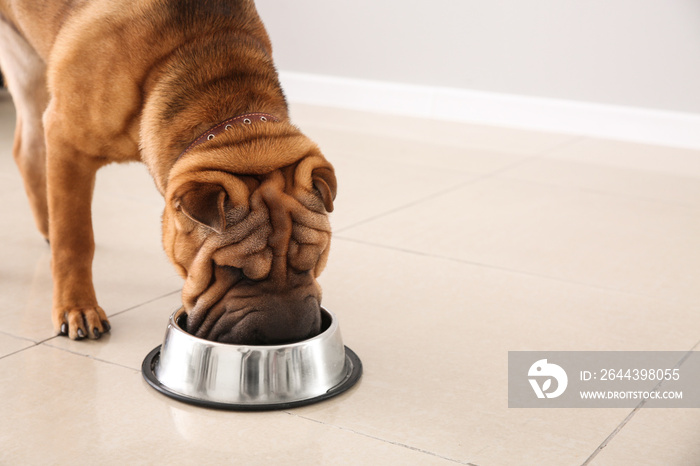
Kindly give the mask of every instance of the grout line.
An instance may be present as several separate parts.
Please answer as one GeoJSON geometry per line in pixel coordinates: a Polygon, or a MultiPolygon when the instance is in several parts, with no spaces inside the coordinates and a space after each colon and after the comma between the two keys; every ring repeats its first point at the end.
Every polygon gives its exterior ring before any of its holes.
{"type": "MultiPolygon", "coordinates": [[[[694,210],[698,210],[698,206],[672,201],[668,201],[656,198],[630,195],[602,189],[589,188],[582,186],[575,186],[563,184],[559,184],[554,182],[538,181],[505,174],[504,178],[543,186],[572,189],[573,188],[581,192],[591,193],[619,198],[679,207],[694,210]]],[[[564,162],[574,162],[583,164],[595,168],[609,168],[604,164],[581,161],[570,161],[556,157],[552,153],[562,148],[570,146],[587,139],[591,139],[591,137],[585,136],[578,136],[557,144],[540,152],[534,157],[529,157],[527,161],[538,159],[542,160],[546,159],[564,162]]],[[[647,171],[632,167],[609,167],[640,171],[647,171]]],[[[652,174],[659,174],[652,170],[647,170],[652,174]]],[[[514,164],[506,168],[514,167],[521,164],[514,164]]],[[[499,174],[508,170],[499,170],[499,174]]]]}
{"type": "Polygon", "coordinates": [[[537,159],[542,158],[538,155],[528,155],[530,156],[525,156],[516,161],[512,163],[499,168],[495,170],[481,175],[477,177],[474,181],[480,181],[493,178],[501,174],[521,165],[525,164],[537,159]]]}
{"type": "Polygon", "coordinates": [[[53,335],[53,336],[46,338],[38,342],[37,345],[40,345],[55,339],[61,336],[62,335],[53,335]]]}
{"type": "Polygon", "coordinates": [[[334,240],[346,241],[387,250],[395,251],[425,257],[443,260],[501,271],[532,277],[554,281],[567,284],[575,285],[608,292],[612,292],[630,296],[639,297],[648,299],[661,300],[671,303],[694,305],[697,303],[675,299],[667,298],[597,285],[589,283],[562,279],[556,277],[500,266],[461,259],[430,253],[370,242],[352,238],[345,236],[333,236],[334,240]]]}
{"type": "MultiPolygon", "coordinates": [[[[38,342],[34,340],[27,338],[15,335],[4,331],[0,331],[0,334],[13,338],[27,342],[30,345],[25,347],[7,354],[0,356],[0,360],[5,358],[35,347],[40,345],[44,340],[38,342]]],[[[50,339],[55,337],[51,337],[50,339]]]]}
{"type": "Polygon", "coordinates": [[[0,356],[0,360],[7,358],[14,355],[35,347],[39,346],[39,343],[33,343],[33,344],[24,348],[22,348],[13,352],[0,356]]]}
{"type": "MultiPolygon", "coordinates": [[[[647,399],[643,399],[625,418],[606,438],[580,466],[587,466],[613,439],[631,420],[642,407],[647,403],[647,399]]],[[[686,352],[683,356],[676,364],[673,369],[679,368],[692,354],[696,348],[700,345],[700,340],[692,348],[686,352]]],[[[651,391],[658,391],[663,384],[664,380],[660,380],[651,391]]]]}
{"type": "Polygon", "coordinates": [[[438,191],[421,198],[367,218],[350,225],[342,227],[334,231],[334,233],[342,232],[355,227],[395,213],[420,204],[444,195],[470,185],[477,184],[484,180],[492,178],[519,165],[524,164],[538,158],[538,155],[522,156],[519,160],[490,172],[474,176],[468,180],[461,182],[446,189],[438,191]]]}
{"type": "MultiPolygon", "coordinates": [[[[484,180],[493,178],[505,174],[504,178],[543,186],[570,189],[570,186],[553,183],[535,181],[507,175],[507,171],[535,160],[548,158],[552,152],[590,138],[586,136],[574,137],[545,149],[533,155],[525,156],[514,162],[488,173],[477,175],[467,181],[463,182],[444,190],[436,192],[425,197],[397,207],[340,228],[334,232],[339,233],[420,204],[457,190],[463,187],[479,183],[484,180]]],[[[627,195],[610,191],[578,186],[574,186],[578,191],[611,197],[634,200],[678,207],[697,211],[699,207],[671,201],[627,195]]]]}
{"type": "Polygon", "coordinates": [[[109,315],[110,318],[127,312],[148,304],[171,295],[181,292],[181,287],[179,289],[169,292],[151,299],[132,306],[128,308],[122,310],[109,315]]]}
{"type": "Polygon", "coordinates": [[[700,340],[691,348],[690,352],[695,351],[700,345],[700,340]]]}
{"type": "MultiPolygon", "coordinates": [[[[407,141],[431,146],[436,149],[445,148],[454,149],[462,151],[475,152],[483,154],[495,154],[507,156],[527,157],[538,156],[546,156],[555,150],[572,145],[586,139],[591,139],[587,136],[579,136],[571,135],[568,139],[538,150],[523,152],[514,152],[503,148],[478,145],[461,144],[454,142],[437,142],[431,137],[426,136],[414,137],[406,134],[402,135],[394,135],[365,129],[349,128],[341,124],[329,124],[326,122],[312,122],[308,121],[299,123],[306,128],[318,129],[324,131],[343,133],[345,135],[366,136],[396,141],[407,141]]],[[[369,158],[369,156],[358,155],[354,150],[341,152],[334,150],[335,154],[353,157],[365,157],[369,158]]],[[[440,167],[434,166],[433,169],[440,169],[440,167]]],[[[403,162],[411,165],[415,165],[409,162],[403,162]]],[[[501,127],[503,129],[509,128],[501,127]]]]}
{"type": "Polygon", "coordinates": [[[587,139],[592,139],[588,136],[573,136],[566,140],[544,149],[537,154],[539,156],[549,156],[555,151],[575,144],[587,139]]]}
{"type": "Polygon", "coordinates": [[[20,336],[10,333],[9,332],[0,330],[0,335],[4,335],[13,338],[26,341],[34,344],[41,343],[29,338],[20,336]]]}
{"type": "MultiPolygon", "coordinates": [[[[547,158],[549,153],[589,138],[585,136],[575,137],[546,149],[534,155],[525,156],[514,162],[487,173],[475,176],[469,180],[457,184],[447,189],[433,193],[422,198],[383,212],[338,229],[333,233],[340,233],[364,224],[420,204],[457,190],[463,187],[477,184],[482,181],[504,175],[503,178],[542,186],[571,189],[571,186],[548,182],[540,182],[507,175],[508,171],[532,161],[547,158]]],[[[621,193],[578,186],[573,186],[577,191],[610,197],[635,200],[644,202],[655,203],[693,210],[699,209],[695,206],[657,199],[625,195],[621,193]]]]}
{"type": "MultiPolygon", "coordinates": [[[[31,345],[8,354],[0,356],[0,360],[18,353],[31,348],[42,345],[61,350],[78,355],[91,358],[97,361],[104,362],[133,370],[133,368],[97,358],[77,352],[55,346],[47,343],[53,340],[62,337],[61,335],[54,335],[44,339],[37,341],[17,336],[0,330],[0,334],[8,336],[29,342],[31,345]]],[[[181,291],[181,289],[178,289],[146,301],[110,315],[108,317],[113,317],[127,312],[165,297],[170,296],[181,291]]]]}
{"type": "Polygon", "coordinates": [[[481,179],[480,177],[475,177],[452,186],[451,187],[434,193],[427,196],[411,202],[386,211],[364,219],[350,225],[339,228],[338,230],[334,230],[334,233],[338,233],[372,221],[377,219],[406,209],[443,195],[457,190],[463,187],[473,183],[481,179]]]}
{"type": "Polygon", "coordinates": [[[613,198],[625,200],[631,200],[651,204],[660,204],[664,206],[669,206],[696,211],[700,210],[697,205],[670,200],[666,200],[652,197],[647,197],[636,195],[632,195],[599,188],[594,188],[578,185],[566,184],[549,181],[544,181],[529,179],[519,176],[504,174],[503,179],[516,181],[533,185],[543,186],[561,189],[566,189],[613,198]]]}
{"type": "Polygon", "coordinates": [[[68,349],[59,347],[49,344],[43,344],[41,345],[54,349],[66,352],[74,355],[84,357],[90,359],[94,361],[108,364],[123,368],[128,369],[135,372],[139,372],[141,371],[135,368],[110,361],[85,354],[81,353],[68,349]]]}
{"type": "Polygon", "coordinates": [[[439,191],[422,198],[389,210],[341,228],[333,232],[341,232],[372,221],[385,216],[398,212],[457,190],[463,187],[478,183],[484,180],[495,177],[516,167],[529,162],[540,158],[551,151],[580,141],[587,138],[584,136],[573,137],[563,142],[542,150],[538,153],[534,154],[521,156],[518,160],[489,172],[476,175],[469,179],[444,190],[439,191]]]}
{"type": "Polygon", "coordinates": [[[473,463],[465,462],[444,456],[425,450],[402,443],[380,438],[348,428],[332,424],[325,423],[325,422],[296,414],[288,411],[283,411],[288,415],[323,425],[329,427],[348,432],[362,436],[385,443],[387,443],[421,453],[440,458],[448,461],[467,466],[479,466],[473,463]]]}
{"type": "Polygon", "coordinates": [[[585,466],[589,464],[608,444],[626,425],[643,406],[646,402],[646,400],[642,400],[625,418],[612,432],[580,466],[585,466]]]}

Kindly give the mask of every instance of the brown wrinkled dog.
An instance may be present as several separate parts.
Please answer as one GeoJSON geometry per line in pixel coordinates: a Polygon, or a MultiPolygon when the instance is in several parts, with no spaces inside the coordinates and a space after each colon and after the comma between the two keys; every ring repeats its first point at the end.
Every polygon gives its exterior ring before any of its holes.
{"type": "Polygon", "coordinates": [[[327,215],[332,209],[337,187],[333,169],[316,146],[289,122],[287,107],[271,57],[271,44],[252,1],[220,0],[50,0],[0,0],[0,63],[18,112],[14,151],[39,230],[51,243],[54,286],[52,318],[57,331],[73,339],[98,338],[110,329],[106,313],[98,306],[92,282],[91,266],[94,250],[90,203],[97,169],[111,162],[144,161],[166,201],[162,220],[164,250],[185,280],[182,294],[189,332],[211,340],[252,344],[282,342],[306,338],[319,332],[321,292],[316,279],[326,263],[331,235],[327,215]]]}

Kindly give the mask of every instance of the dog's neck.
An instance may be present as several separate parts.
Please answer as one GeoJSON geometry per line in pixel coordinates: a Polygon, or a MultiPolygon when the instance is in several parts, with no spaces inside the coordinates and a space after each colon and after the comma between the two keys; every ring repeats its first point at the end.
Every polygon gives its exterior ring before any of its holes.
{"type": "Polygon", "coordinates": [[[182,158],[188,152],[199,145],[215,139],[222,134],[238,125],[251,125],[254,123],[259,123],[278,122],[279,118],[271,114],[258,112],[253,112],[240,115],[227,119],[215,126],[209,129],[197,138],[180,153],[176,161],[182,158]]]}
{"type": "Polygon", "coordinates": [[[271,114],[279,121],[288,120],[287,104],[279,84],[278,76],[271,59],[267,36],[258,38],[237,35],[228,38],[228,47],[223,64],[221,52],[213,48],[184,47],[174,56],[160,65],[146,84],[146,96],[141,128],[141,154],[153,177],[160,192],[165,193],[169,172],[184,151],[203,134],[230,118],[252,113],[271,114]]]}

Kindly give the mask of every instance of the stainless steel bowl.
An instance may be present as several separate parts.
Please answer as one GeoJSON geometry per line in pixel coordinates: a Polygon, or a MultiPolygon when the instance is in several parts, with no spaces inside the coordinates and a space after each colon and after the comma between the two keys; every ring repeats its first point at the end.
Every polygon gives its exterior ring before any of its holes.
{"type": "Polygon", "coordinates": [[[357,355],[343,344],[337,320],[328,310],[322,308],[322,333],[305,341],[282,345],[231,345],[197,338],[182,329],[187,315],[182,308],[171,315],[163,344],[149,353],[143,361],[142,372],[146,381],[158,391],[175,399],[202,406],[239,410],[257,410],[284,409],[314,403],[342,393],[356,383],[362,372],[362,365],[357,355]]]}

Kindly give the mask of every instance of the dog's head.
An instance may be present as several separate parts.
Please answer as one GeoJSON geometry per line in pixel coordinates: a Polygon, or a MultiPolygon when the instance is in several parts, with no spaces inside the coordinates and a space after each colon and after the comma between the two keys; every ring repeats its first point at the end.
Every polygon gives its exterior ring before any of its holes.
{"type": "Polygon", "coordinates": [[[323,269],[328,256],[331,233],[328,215],[332,210],[336,192],[336,181],[333,168],[325,159],[316,145],[285,121],[234,129],[187,152],[173,167],[169,176],[163,220],[163,241],[166,252],[184,279],[183,303],[187,312],[187,331],[208,340],[240,344],[272,344],[304,339],[319,333],[321,290],[316,279],[323,269]]]}

